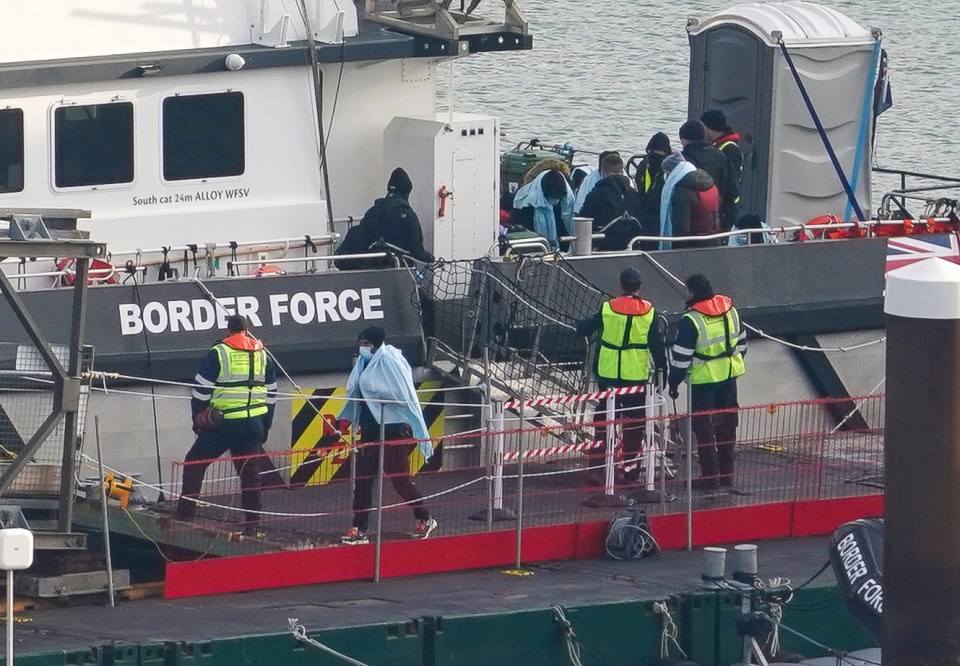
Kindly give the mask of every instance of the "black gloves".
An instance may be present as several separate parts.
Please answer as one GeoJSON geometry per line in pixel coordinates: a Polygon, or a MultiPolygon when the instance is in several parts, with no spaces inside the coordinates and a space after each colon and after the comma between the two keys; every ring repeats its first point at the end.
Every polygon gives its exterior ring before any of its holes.
{"type": "Polygon", "coordinates": [[[669,397],[675,400],[680,397],[679,396],[679,387],[677,386],[671,386],[669,389],[669,397]]]}

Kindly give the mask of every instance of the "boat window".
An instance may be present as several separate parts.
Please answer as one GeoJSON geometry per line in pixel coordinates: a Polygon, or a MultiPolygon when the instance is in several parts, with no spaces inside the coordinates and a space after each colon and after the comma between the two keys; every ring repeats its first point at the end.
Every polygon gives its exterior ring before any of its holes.
{"type": "Polygon", "coordinates": [[[59,107],[55,111],[55,185],[61,188],[102,185],[132,182],[134,170],[133,127],[133,105],[129,102],[59,107]]]}
{"type": "Polygon", "coordinates": [[[19,109],[0,109],[0,193],[21,192],[24,187],[24,130],[23,111],[19,109]]]}
{"type": "Polygon", "coordinates": [[[163,103],[163,177],[169,181],[234,176],[244,173],[245,167],[244,123],[244,101],[242,93],[236,92],[195,95],[182,95],[165,99],[163,103]]]}

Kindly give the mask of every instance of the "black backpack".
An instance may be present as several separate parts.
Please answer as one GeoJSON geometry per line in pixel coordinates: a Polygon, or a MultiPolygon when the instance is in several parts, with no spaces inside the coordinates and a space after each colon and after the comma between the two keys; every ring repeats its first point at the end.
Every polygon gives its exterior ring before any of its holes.
{"type": "MultiPolygon", "coordinates": [[[[409,204],[400,198],[388,197],[376,201],[365,213],[360,222],[349,230],[336,250],[334,255],[344,255],[359,254],[383,250],[376,247],[389,233],[401,209],[410,209],[409,204]]],[[[352,270],[375,269],[392,267],[396,264],[390,258],[348,259],[334,260],[334,265],[341,271],[352,270]]]]}

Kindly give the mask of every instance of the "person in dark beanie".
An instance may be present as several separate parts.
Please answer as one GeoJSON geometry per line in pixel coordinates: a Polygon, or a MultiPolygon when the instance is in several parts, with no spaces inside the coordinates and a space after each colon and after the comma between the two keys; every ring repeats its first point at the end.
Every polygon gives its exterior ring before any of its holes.
{"type": "MultiPolygon", "coordinates": [[[[636,386],[645,386],[651,378],[651,369],[655,369],[654,382],[660,389],[665,385],[666,359],[664,339],[652,304],[640,297],[639,292],[642,285],[641,273],[635,267],[629,266],[622,269],[619,281],[622,294],[602,304],[599,312],[577,324],[577,334],[587,337],[599,332],[594,370],[600,390],[636,386]]],[[[642,419],[645,397],[643,392],[618,396],[615,400],[616,419],[642,419]]],[[[644,425],[638,421],[624,426],[623,443],[624,459],[635,458],[642,449],[644,438],[644,425]]],[[[601,402],[594,416],[594,423],[607,421],[605,403],[601,402]]],[[[605,448],[593,453],[591,467],[603,460],[605,448]]],[[[600,474],[594,474],[591,479],[598,485],[602,485],[600,474]]]]}
{"type": "Polygon", "coordinates": [[[347,402],[339,417],[348,421],[360,431],[360,444],[356,451],[356,477],[352,506],[354,513],[352,527],[340,538],[343,544],[360,545],[368,543],[367,530],[372,504],[372,490],[379,471],[379,443],[382,437],[384,444],[384,474],[403,501],[411,507],[417,522],[413,532],[413,538],[426,539],[437,527],[437,521],[431,517],[410,475],[409,456],[418,447],[426,460],[433,454],[433,447],[413,381],[412,369],[398,348],[385,343],[386,333],[381,327],[368,327],[358,337],[358,356],[347,382],[347,402]]]}
{"type": "MultiPolygon", "coordinates": [[[[367,210],[359,224],[350,230],[337,250],[335,254],[360,254],[373,251],[385,250],[429,264],[435,258],[425,249],[422,228],[418,217],[409,204],[408,200],[413,187],[410,177],[403,168],[396,167],[388,180],[386,196],[376,200],[371,208],[367,210]]],[[[334,261],[339,270],[355,270],[394,267],[394,261],[388,258],[381,259],[372,258],[334,261]]]]}
{"type": "Polygon", "coordinates": [[[679,136],[683,146],[682,155],[697,168],[707,172],[718,189],[722,206],[726,196],[724,189],[727,178],[726,174],[727,164],[726,157],[711,143],[706,139],[706,128],[700,120],[689,120],[680,127],[679,136]]]}
{"type": "Polygon", "coordinates": [[[679,323],[671,357],[671,366],[668,380],[670,397],[676,399],[679,395],[679,387],[689,374],[691,386],[691,422],[698,446],[700,477],[691,480],[695,489],[714,489],[734,486],[734,462],[738,415],[737,378],[745,373],[744,357],[747,350],[746,334],[737,311],[730,298],[715,293],[708,278],[702,274],[693,274],[684,281],[688,291],[687,308],[679,323]]]}
{"type": "MultiPolygon", "coordinates": [[[[673,152],[668,135],[663,132],[657,132],[649,140],[645,150],[645,155],[638,164],[635,176],[636,187],[641,199],[641,214],[639,218],[644,235],[655,236],[659,234],[661,196],[665,178],[662,166],[663,160],[673,152]]],[[[649,250],[658,248],[656,242],[651,242],[639,249],[649,250]]]]}
{"type": "Polygon", "coordinates": [[[212,461],[227,451],[231,453],[241,486],[241,505],[245,512],[244,534],[256,535],[259,524],[261,478],[272,471],[260,446],[266,441],[273,420],[277,389],[275,363],[267,353],[262,343],[248,334],[247,319],[235,314],[226,319],[229,336],[214,345],[201,363],[195,377],[191,403],[196,440],[186,455],[183,468],[182,489],[176,512],[177,520],[193,521],[206,469],[212,461]]]}
{"type": "Polygon", "coordinates": [[[724,196],[721,208],[721,229],[728,232],[737,222],[741,192],[743,164],[744,160],[742,151],[740,147],[740,135],[732,130],[723,111],[718,109],[710,109],[702,114],[701,121],[705,127],[707,140],[711,142],[726,158],[725,182],[722,187],[724,196]]]}

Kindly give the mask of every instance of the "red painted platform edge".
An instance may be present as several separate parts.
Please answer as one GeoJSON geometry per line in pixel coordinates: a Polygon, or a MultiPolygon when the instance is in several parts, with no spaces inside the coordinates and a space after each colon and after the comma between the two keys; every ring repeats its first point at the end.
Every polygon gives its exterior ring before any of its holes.
{"type": "Polygon", "coordinates": [[[870,495],[860,497],[837,499],[833,500],[805,501],[796,502],[793,506],[793,524],[791,535],[799,537],[829,534],[842,524],[855,519],[883,515],[883,495],[870,495]]]}
{"type": "MultiPolygon", "coordinates": [[[[317,549],[171,563],[166,568],[165,598],[170,599],[311,584],[373,578],[374,545],[361,546],[335,546],[317,549]]],[[[777,538],[827,535],[842,523],[858,518],[882,514],[882,495],[785,503],[701,511],[694,515],[694,545],[777,538]]],[[[386,578],[513,565],[515,558],[515,531],[503,531],[437,538],[424,541],[391,541],[383,544],[381,558],[381,577],[386,578]]],[[[523,534],[523,562],[533,562],[552,560],[597,558],[603,555],[608,521],[529,528],[523,534]]],[[[686,520],[683,514],[650,517],[653,532],[664,551],[686,546],[686,520]]]]}

